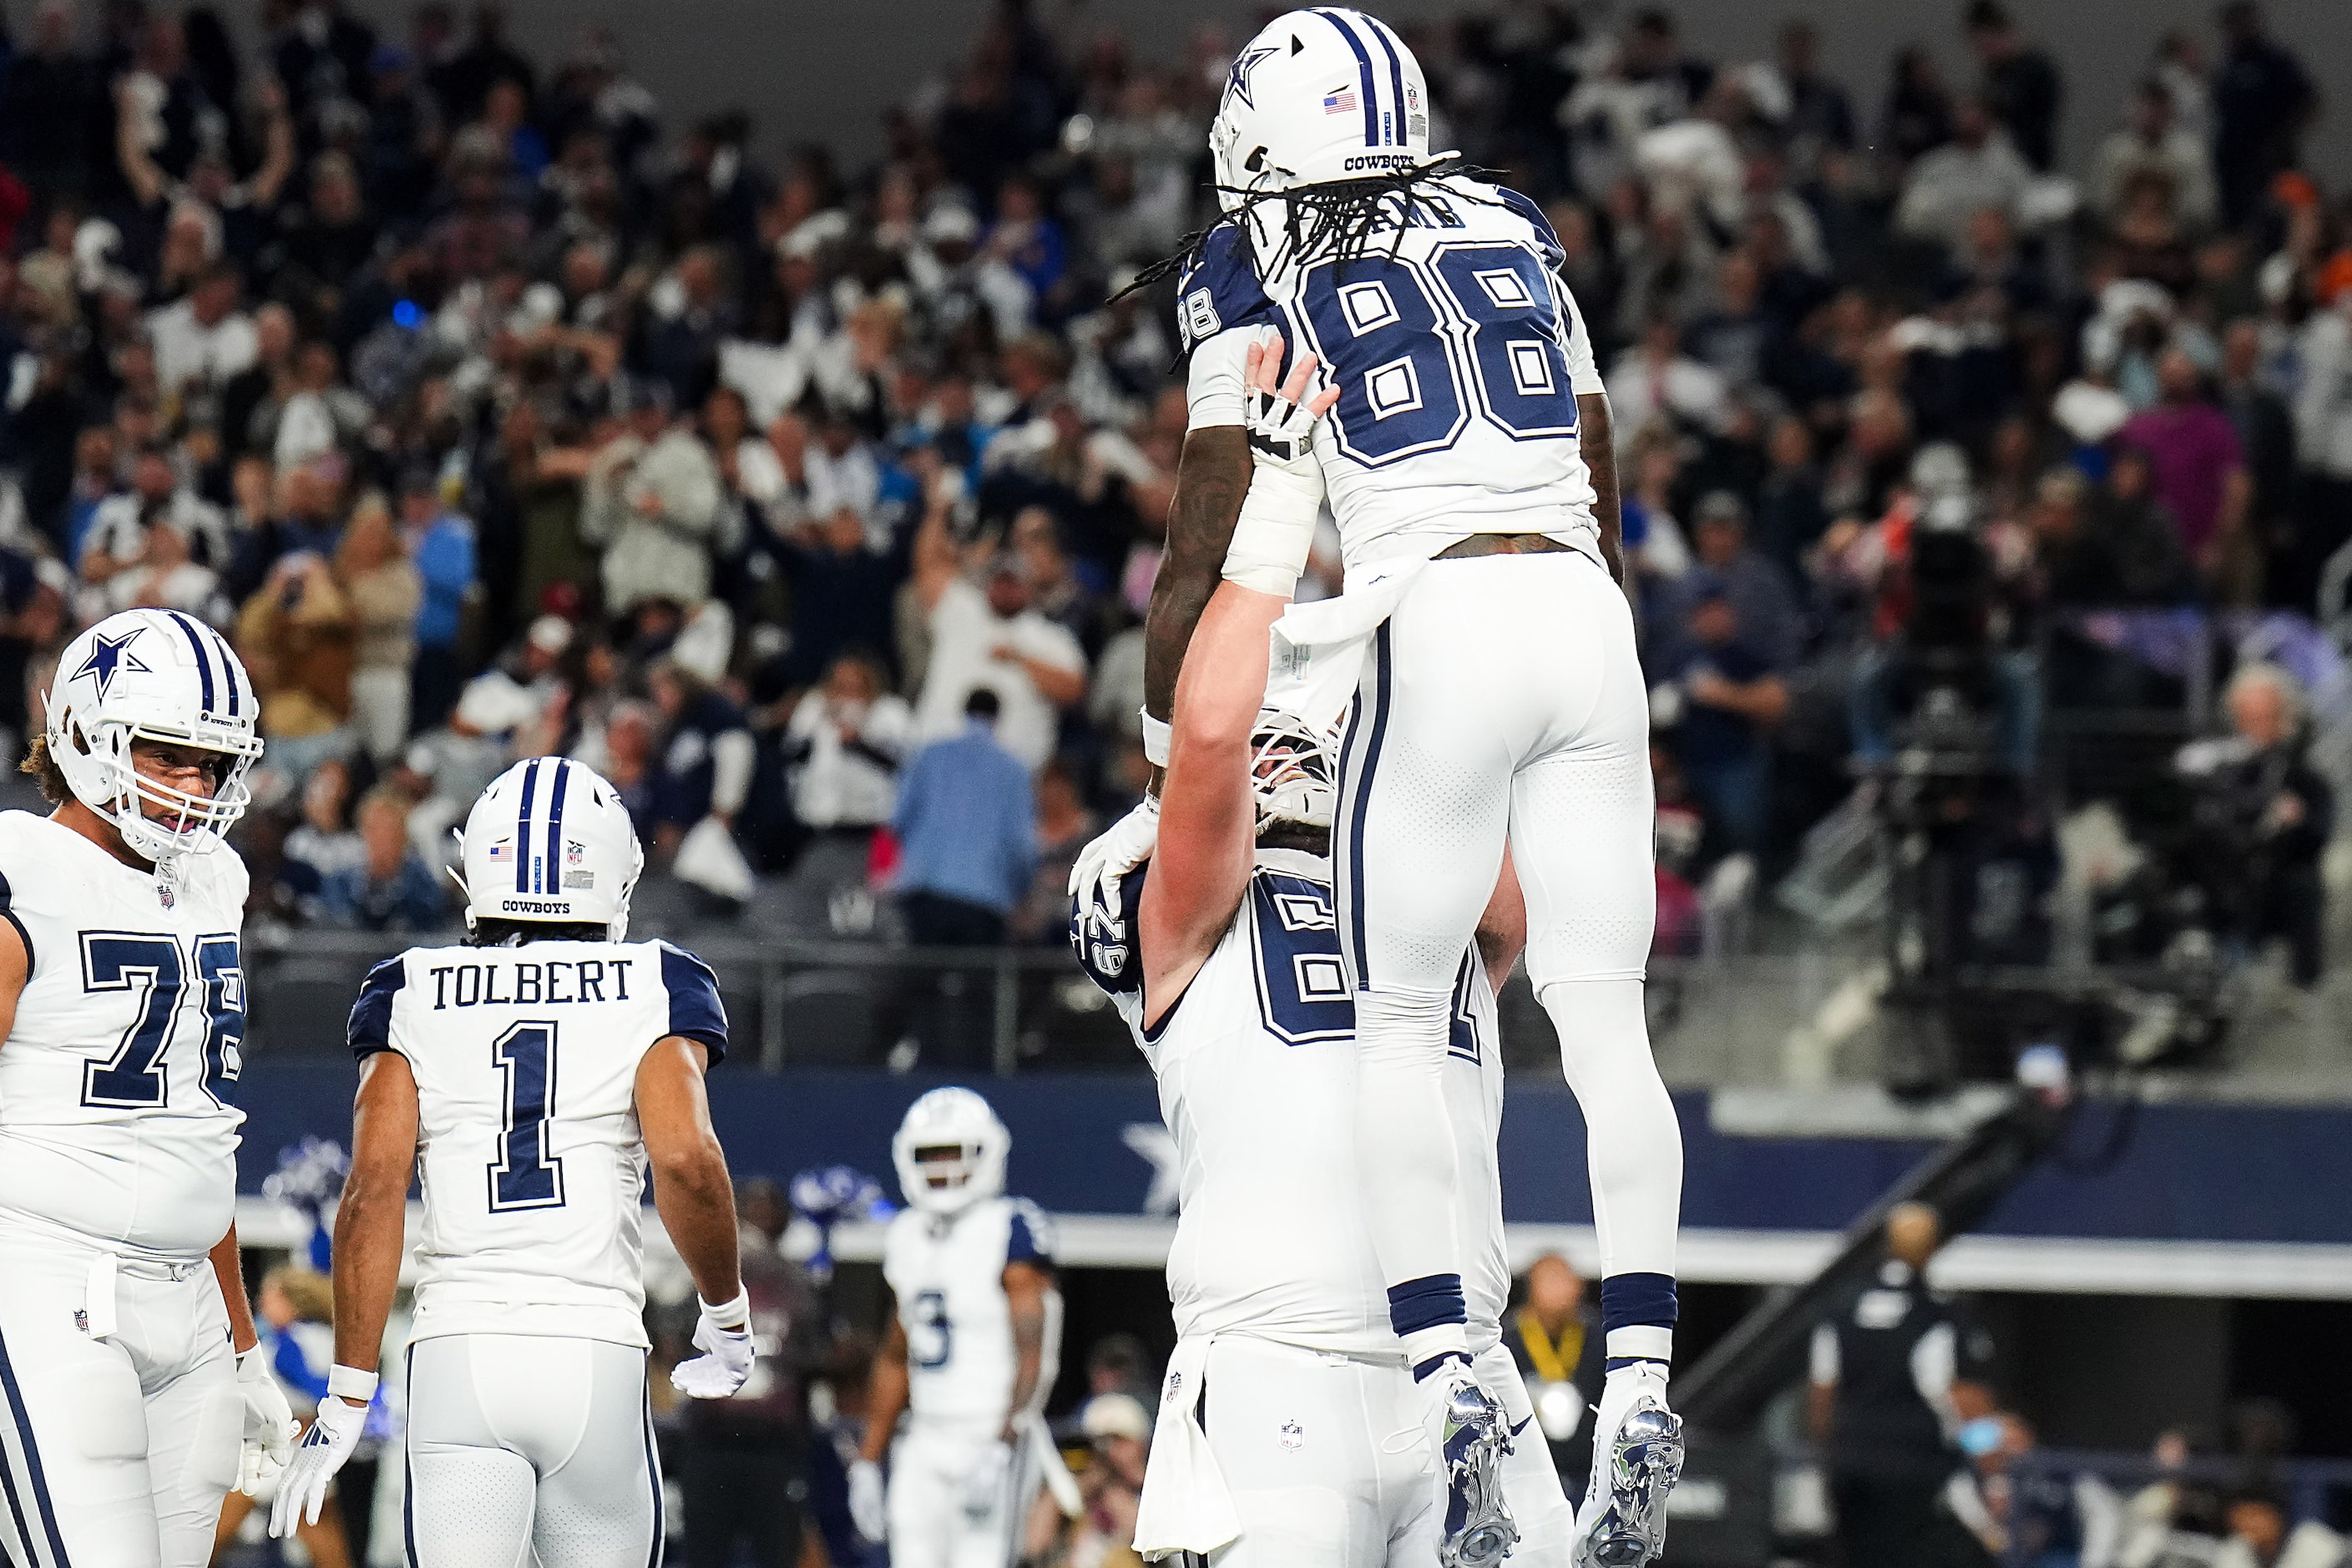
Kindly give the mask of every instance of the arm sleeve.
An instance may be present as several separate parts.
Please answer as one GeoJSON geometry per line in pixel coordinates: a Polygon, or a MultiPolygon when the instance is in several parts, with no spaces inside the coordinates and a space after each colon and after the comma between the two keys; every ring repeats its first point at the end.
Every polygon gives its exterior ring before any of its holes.
{"type": "Polygon", "coordinates": [[[696,1040],[706,1046],[713,1067],[725,1058],[728,1044],[728,1022],[715,973],[702,960],[664,942],[658,944],[662,979],[668,1000],[668,1017],[666,1034],[696,1040]]]}
{"type": "Polygon", "coordinates": [[[747,796],[756,761],[756,748],[749,731],[736,728],[719,734],[711,742],[714,763],[711,807],[730,816],[740,812],[747,796]]]}
{"type": "Polygon", "coordinates": [[[394,1004],[405,981],[405,954],[379,962],[367,974],[350,1015],[347,1037],[354,1057],[362,1059],[375,1052],[393,1049],[390,1034],[394,1004]]]}
{"type": "Polygon", "coordinates": [[[1244,423],[1245,394],[1244,373],[1247,349],[1255,337],[1250,331],[1230,331],[1221,333],[1199,345],[1192,353],[1188,371],[1188,430],[1222,426],[1238,426],[1244,423]]]}
{"type": "Polygon", "coordinates": [[[1842,1375],[1841,1352],[1835,1324],[1826,1320],[1816,1326],[1811,1338],[1809,1357],[1809,1380],[1815,1386],[1832,1386],[1839,1383],[1842,1375]]]}

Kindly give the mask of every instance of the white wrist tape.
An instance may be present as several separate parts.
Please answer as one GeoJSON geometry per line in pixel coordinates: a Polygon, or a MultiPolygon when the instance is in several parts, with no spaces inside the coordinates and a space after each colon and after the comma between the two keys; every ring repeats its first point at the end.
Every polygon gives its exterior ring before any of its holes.
{"type": "Polygon", "coordinates": [[[380,1381],[378,1373],[358,1369],[338,1363],[331,1368],[327,1383],[328,1392],[331,1396],[360,1403],[372,1401],[380,1381]]]}
{"type": "Polygon", "coordinates": [[[1247,588],[1286,598],[1292,595],[1311,550],[1325,490],[1319,474],[1302,478],[1266,465],[1258,466],[1238,516],[1223,571],[1223,578],[1247,588]]]}
{"type": "Polygon", "coordinates": [[[1142,745],[1148,763],[1163,769],[1169,765],[1172,731],[1170,722],[1155,717],[1147,710],[1140,710],[1142,745]]]}
{"type": "Polygon", "coordinates": [[[700,1302],[702,1314],[715,1326],[726,1330],[739,1331],[747,1326],[751,1306],[747,1289],[739,1289],[738,1297],[728,1302],[716,1305],[707,1302],[700,1302]]]}

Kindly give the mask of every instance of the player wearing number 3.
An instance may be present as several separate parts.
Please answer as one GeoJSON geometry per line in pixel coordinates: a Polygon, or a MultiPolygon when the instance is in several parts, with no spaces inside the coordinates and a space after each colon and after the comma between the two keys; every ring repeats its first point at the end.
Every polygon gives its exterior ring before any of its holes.
{"type": "MultiPolygon", "coordinates": [[[[1347,568],[1342,596],[1287,613],[1282,633],[1292,644],[1363,648],[1363,678],[1342,744],[1334,859],[1337,927],[1357,1026],[1356,1148],[1392,1320],[1442,1423],[1507,1443],[1471,1373],[1463,1275],[1470,1248],[1454,1200],[1458,1164],[1441,1108],[1454,978],[1508,850],[1526,896],[1528,968],[1585,1112],[1610,1366],[1576,1552],[1580,1563],[1637,1568],[1659,1552],[1682,1440],[1666,1404],[1682,1159],[1679,1124],[1648,1050],[1642,987],[1654,904],[1646,701],[1622,576],[1607,405],[1549,225],[1535,204],[1429,152],[1429,105],[1419,63],[1387,25],[1362,11],[1324,6],[1276,17],[1236,56],[1209,139],[1223,215],[1183,256],[1177,309],[1190,359],[1190,426],[1146,636],[1148,714],[1165,720],[1186,644],[1219,578],[1278,593],[1328,500],[1347,568]],[[1338,395],[1302,462],[1275,461],[1244,420],[1247,350],[1274,341],[1320,360],[1338,395]]],[[[1449,1473],[1457,1491],[1480,1466],[1449,1473]]]]}
{"type": "Polygon", "coordinates": [[[250,799],[243,779],[259,752],[257,692],[225,639],[191,617],[144,608],[110,616],[68,644],[45,698],[46,731],[27,763],[55,811],[0,815],[0,1557],[18,1568],[194,1568],[208,1559],[223,1497],[233,1484],[255,1490],[290,1448],[295,1422],[256,1345],[234,1235],[235,1156],[242,1114],[233,1103],[245,1008],[238,940],[248,879],[221,837],[250,799]]]}
{"type": "Polygon", "coordinates": [[[415,1317],[406,1360],[406,1547],[414,1568],[530,1561],[564,1568],[637,1568],[658,1558],[665,1530],[646,1384],[640,1205],[649,1166],[658,1214],[702,1298],[695,1357],[671,1374],[686,1394],[725,1398],[743,1384],[753,1360],[728,1168],[709,1122],[703,1075],[726,1052],[727,1022],[711,970],[667,942],[626,942],[627,905],[644,861],[628,814],[611,784],[580,763],[547,757],[519,763],[491,784],[469,813],[461,847],[470,942],[412,950],[375,966],[352,1009],[349,1039],[361,1062],[351,1172],[335,1224],[335,1361],[325,1398],[279,1491],[270,1528],[281,1537],[318,1510],[361,1433],[401,1264],[406,1187],[419,1173],[425,1210],[415,1317]]]}

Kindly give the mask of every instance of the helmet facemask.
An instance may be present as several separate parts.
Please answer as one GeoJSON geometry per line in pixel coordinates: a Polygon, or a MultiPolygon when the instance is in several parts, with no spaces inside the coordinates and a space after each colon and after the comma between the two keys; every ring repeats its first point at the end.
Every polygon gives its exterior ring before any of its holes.
{"type": "Polygon", "coordinates": [[[1338,787],[1337,770],[1328,737],[1298,715],[1270,708],[1262,710],[1252,736],[1252,784],[1259,831],[1280,823],[1328,830],[1335,819],[1338,787]]]}
{"type": "Polygon", "coordinates": [[[70,710],[51,736],[52,754],[78,799],[113,826],[132,853],[158,866],[225,837],[252,801],[247,775],[263,748],[260,739],[248,731],[236,734],[107,719],[87,725],[70,710]],[[222,760],[219,776],[210,795],[199,795],[140,772],[133,751],[141,742],[200,750],[222,760]]]}

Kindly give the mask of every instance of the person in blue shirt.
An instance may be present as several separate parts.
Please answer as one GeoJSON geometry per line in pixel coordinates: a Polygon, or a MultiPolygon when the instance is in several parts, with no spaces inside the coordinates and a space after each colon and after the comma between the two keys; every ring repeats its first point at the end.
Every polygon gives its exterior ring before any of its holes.
{"type": "Polygon", "coordinates": [[[439,879],[410,846],[407,834],[407,807],[400,795],[381,787],[362,801],[356,817],[366,855],[361,862],[331,872],[321,880],[318,899],[324,916],[334,923],[374,931],[427,931],[442,926],[448,910],[439,879]]]}
{"type": "Polygon", "coordinates": [[[440,724],[454,708],[469,672],[462,666],[458,647],[464,605],[478,574],[476,540],[472,521],[444,505],[437,473],[422,466],[405,476],[402,486],[402,518],[424,591],[415,626],[416,647],[411,676],[412,729],[419,732],[440,724]]]}
{"type": "Polygon", "coordinates": [[[1703,565],[1684,577],[1687,635],[1671,651],[1671,661],[1662,674],[1679,697],[1680,717],[1675,728],[1677,759],[1703,807],[1711,835],[1721,851],[1760,851],[1771,821],[1771,730],[1786,716],[1790,700],[1777,660],[1751,640],[1720,576],[1703,565]]]}
{"type": "Polygon", "coordinates": [[[918,752],[902,775],[893,824],[903,850],[897,886],[910,940],[919,946],[1000,945],[1005,939],[1007,915],[1023,900],[1032,880],[1036,856],[1034,797],[1027,768],[997,741],[992,731],[1000,706],[994,691],[980,687],[967,698],[965,731],[918,752]]]}

